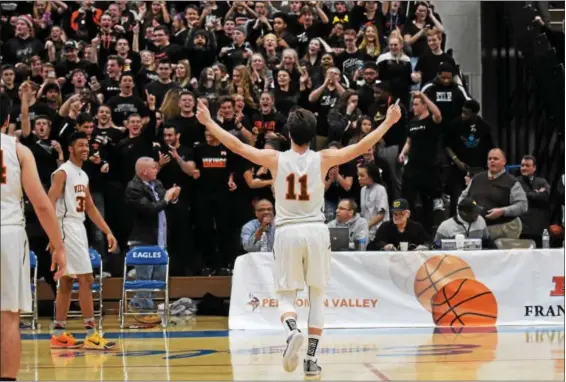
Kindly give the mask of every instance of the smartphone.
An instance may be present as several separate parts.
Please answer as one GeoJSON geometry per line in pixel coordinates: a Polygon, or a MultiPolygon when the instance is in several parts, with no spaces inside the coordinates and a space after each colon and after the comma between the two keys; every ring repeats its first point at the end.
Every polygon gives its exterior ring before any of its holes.
{"type": "Polygon", "coordinates": [[[206,16],[206,25],[210,23],[211,24],[215,24],[217,19],[216,15],[210,15],[206,16]]]}
{"type": "Polygon", "coordinates": [[[56,74],[55,71],[49,71],[48,74],[48,78],[50,79],[54,79],[56,78],[56,74]]]}
{"type": "Polygon", "coordinates": [[[395,103],[396,106],[398,106],[400,102],[400,99],[397,99],[397,101],[395,103]]]}

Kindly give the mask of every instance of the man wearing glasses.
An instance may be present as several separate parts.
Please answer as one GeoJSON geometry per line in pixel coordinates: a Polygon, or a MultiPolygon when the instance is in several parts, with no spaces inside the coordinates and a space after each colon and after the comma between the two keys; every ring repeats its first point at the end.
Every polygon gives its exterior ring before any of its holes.
{"type": "Polygon", "coordinates": [[[262,248],[262,237],[265,232],[266,237],[267,251],[272,251],[273,247],[275,232],[275,227],[273,223],[274,217],[274,212],[273,205],[268,199],[263,199],[258,201],[255,208],[256,219],[250,221],[242,227],[241,236],[241,241],[243,248],[246,252],[260,252],[262,248]]]}
{"type": "Polygon", "coordinates": [[[404,242],[408,243],[408,250],[424,250],[428,249],[427,243],[430,243],[431,239],[423,226],[419,223],[409,219],[411,212],[409,209],[409,203],[404,199],[398,199],[393,202],[391,209],[392,215],[392,220],[383,223],[379,228],[376,233],[375,239],[368,245],[368,250],[379,250],[392,251],[400,248],[400,243],[404,242]]]}

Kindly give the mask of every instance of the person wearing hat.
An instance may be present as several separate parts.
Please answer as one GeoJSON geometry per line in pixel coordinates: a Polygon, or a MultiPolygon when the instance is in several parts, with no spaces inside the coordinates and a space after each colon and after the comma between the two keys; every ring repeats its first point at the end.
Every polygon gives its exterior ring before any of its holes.
{"type": "Polygon", "coordinates": [[[409,209],[409,203],[404,199],[397,199],[393,201],[390,211],[392,215],[392,220],[382,223],[377,231],[374,239],[368,246],[368,250],[383,250],[390,251],[399,249],[400,243],[407,242],[409,250],[426,250],[431,240],[429,235],[421,224],[410,219],[411,212],[409,209]]]}
{"type": "Polygon", "coordinates": [[[468,239],[481,239],[484,247],[492,247],[489,232],[484,218],[480,215],[481,209],[472,198],[467,197],[461,200],[457,205],[458,210],[457,214],[441,223],[437,230],[434,241],[446,239],[454,239],[458,235],[463,235],[468,239]]]}
{"type": "Polygon", "coordinates": [[[15,36],[6,42],[2,47],[2,53],[3,63],[15,65],[18,63],[29,63],[30,59],[34,56],[43,54],[44,49],[44,44],[39,40],[33,36],[33,21],[30,15],[22,15],[17,18],[15,29],[15,36]]]}
{"type": "Polygon", "coordinates": [[[233,43],[231,46],[226,46],[221,49],[219,55],[220,59],[227,67],[229,73],[231,73],[234,68],[239,65],[245,65],[248,59],[251,55],[253,53],[249,46],[249,44],[246,40],[247,36],[247,31],[245,26],[240,26],[235,28],[232,35],[233,43]]]}
{"type": "Polygon", "coordinates": [[[358,108],[361,110],[362,114],[368,114],[369,108],[374,102],[374,86],[378,77],[377,64],[372,61],[368,61],[370,62],[365,62],[361,70],[362,74],[362,78],[353,83],[357,85],[357,93],[359,98],[358,103],[358,108]]]}
{"type": "Polygon", "coordinates": [[[79,59],[79,44],[73,40],[67,40],[63,47],[64,60],[58,63],[55,68],[57,79],[57,81],[61,87],[63,94],[67,94],[72,93],[72,86],[70,82],[72,78],[73,71],[76,69],[83,69],[87,74],[87,80],[94,76],[98,78],[102,78],[101,70],[96,64],[83,60],[79,59]]]}

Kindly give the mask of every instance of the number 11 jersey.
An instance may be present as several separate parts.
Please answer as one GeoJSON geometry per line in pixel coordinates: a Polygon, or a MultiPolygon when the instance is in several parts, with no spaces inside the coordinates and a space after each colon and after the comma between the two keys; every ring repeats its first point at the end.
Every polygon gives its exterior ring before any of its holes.
{"type": "Polygon", "coordinates": [[[291,150],[279,154],[277,172],[274,187],[276,214],[275,220],[276,226],[299,223],[318,222],[324,223],[325,219],[324,212],[324,196],[325,188],[322,179],[320,153],[309,150],[302,154],[291,150]]]}
{"type": "Polygon", "coordinates": [[[79,167],[74,164],[70,161],[67,161],[58,168],[53,174],[53,175],[60,171],[64,171],[66,174],[66,180],[62,196],[57,200],[56,209],[57,218],[61,221],[69,219],[75,219],[83,223],[85,219],[85,208],[86,192],[89,182],[88,175],[79,167]]]}

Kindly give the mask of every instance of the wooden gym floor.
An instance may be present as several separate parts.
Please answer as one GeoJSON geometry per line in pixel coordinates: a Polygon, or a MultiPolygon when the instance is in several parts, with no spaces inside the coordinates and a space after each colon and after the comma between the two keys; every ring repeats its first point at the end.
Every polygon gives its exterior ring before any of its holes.
{"type": "MultiPolygon", "coordinates": [[[[281,364],[284,340],[283,328],[280,332],[252,331],[228,331],[226,318],[200,317],[177,324],[166,332],[159,329],[128,330],[120,331],[112,317],[105,320],[105,337],[119,341],[116,351],[98,352],[79,350],[49,350],[49,322],[42,320],[42,328],[36,332],[22,330],[23,354],[19,380],[303,380],[302,365],[293,373],[284,373],[281,364]]],[[[319,362],[323,368],[322,380],[516,380],[564,380],[564,326],[548,327],[501,327],[496,330],[470,330],[459,333],[429,328],[406,328],[351,330],[327,330],[322,340],[319,362]]],[[[82,337],[81,330],[76,330],[77,337],[82,337]]]]}

